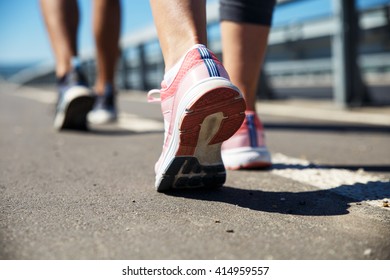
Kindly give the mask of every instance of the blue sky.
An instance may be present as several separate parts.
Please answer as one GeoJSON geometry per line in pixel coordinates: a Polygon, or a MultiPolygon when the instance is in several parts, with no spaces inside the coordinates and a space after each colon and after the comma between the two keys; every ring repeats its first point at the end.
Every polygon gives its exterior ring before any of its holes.
{"type": "MultiPolygon", "coordinates": [[[[53,58],[52,52],[41,14],[39,0],[0,0],[0,64],[7,64],[37,62],[53,58]]],[[[121,0],[122,6],[122,35],[142,27],[153,24],[153,20],[148,0],[121,0]]],[[[80,49],[91,48],[93,45],[93,39],[91,29],[92,17],[91,13],[93,0],[79,0],[81,19],[79,30],[79,45],[80,49]]]]}
{"type": "MultiPolygon", "coordinates": [[[[33,63],[53,59],[52,52],[42,17],[39,4],[39,0],[0,0],[0,65],[8,64],[27,63],[33,63]]],[[[300,19],[327,16],[331,14],[331,0],[300,0],[282,6],[277,9],[274,16],[274,26],[289,24],[291,22],[295,22],[300,19]]],[[[149,0],[120,0],[122,5],[122,35],[153,24],[153,20],[149,4],[149,0]]],[[[93,0],[79,0],[81,19],[79,31],[79,48],[80,50],[93,48],[93,39],[91,29],[92,16],[91,13],[93,0]]],[[[390,0],[357,0],[357,5],[361,8],[366,8],[370,6],[389,4],[390,0]]],[[[209,2],[214,2],[218,0],[206,0],[209,2]]]]}

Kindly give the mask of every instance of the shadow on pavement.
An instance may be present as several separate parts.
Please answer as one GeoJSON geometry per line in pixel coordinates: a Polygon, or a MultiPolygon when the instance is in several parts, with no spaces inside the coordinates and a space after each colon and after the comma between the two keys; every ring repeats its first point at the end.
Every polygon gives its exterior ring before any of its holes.
{"type": "Polygon", "coordinates": [[[361,199],[357,199],[340,195],[337,193],[349,194],[347,193],[358,194],[365,193],[364,200],[371,200],[382,199],[390,197],[390,187],[388,182],[379,182],[369,182],[365,184],[342,185],[338,187],[328,190],[319,190],[300,192],[275,192],[256,190],[240,189],[228,186],[217,189],[176,190],[166,193],[166,195],[206,201],[222,202],[257,211],[270,212],[284,214],[308,216],[323,216],[344,215],[349,213],[349,203],[358,203],[364,201],[361,199]],[[367,189],[371,190],[366,193],[367,189]],[[381,197],[377,197],[379,193],[381,197]]]}
{"type": "Polygon", "coordinates": [[[136,131],[134,131],[129,130],[125,129],[111,128],[101,129],[91,128],[87,130],[62,130],[61,133],[74,134],[80,134],[98,136],[110,137],[125,136],[143,135],[152,134],[160,134],[164,132],[161,130],[136,131]]]}
{"type": "Polygon", "coordinates": [[[134,131],[122,129],[92,129],[88,131],[90,134],[100,136],[121,136],[140,135],[155,134],[159,134],[163,132],[162,130],[158,130],[140,131],[134,131]]]}
{"type": "Polygon", "coordinates": [[[264,128],[267,130],[282,130],[305,131],[310,131],[333,132],[341,132],[348,133],[352,132],[369,133],[381,133],[390,134],[390,126],[361,125],[351,125],[341,124],[337,125],[333,124],[304,124],[282,123],[264,123],[264,128]]]}
{"type": "MultiPolygon", "coordinates": [[[[274,163],[270,169],[278,170],[289,169],[294,169],[301,170],[309,168],[333,169],[344,169],[354,171],[360,170],[361,169],[368,172],[390,172],[390,165],[336,165],[321,165],[311,164],[307,165],[295,164],[288,164],[274,163]]],[[[254,169],[253,169],[252,171],[259,171],[254,169]]]]}

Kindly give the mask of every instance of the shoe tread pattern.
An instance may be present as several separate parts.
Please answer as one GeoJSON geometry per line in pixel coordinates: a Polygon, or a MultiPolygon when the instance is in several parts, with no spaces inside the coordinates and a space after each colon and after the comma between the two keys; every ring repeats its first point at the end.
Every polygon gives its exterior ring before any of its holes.
{"type": "Polygon", "coordinates": [[[65,114],[65,118],[61,129],[88,130],[87,121],[87,116],[88,112],[92,109],[94,101],[92,97],[88,96],[83,96],[75,99],[70,102],[66,110],[65,114]]]}
{"type": "Polygon", "coordinates": [[[162,175],[162,179],[157,187],[158,192],[164,192],[173,189],[198,188],[214,188],[221,187],[225,183],[226,177],[226,172],[223,164],[203,166],[199,162],[196,157],[175,157],[167,168],[166,172],[162,175]]]}

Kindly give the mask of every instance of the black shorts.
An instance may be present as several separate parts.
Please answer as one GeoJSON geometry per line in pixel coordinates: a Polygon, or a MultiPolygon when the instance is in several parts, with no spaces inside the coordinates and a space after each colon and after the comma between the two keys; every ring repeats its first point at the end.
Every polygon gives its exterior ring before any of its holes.
{"type": "Polygon", "coordinates": [[[220,0],[220,17],[221,21],[230,21],[242,23],[248,23],[269,26],[271,25],[273,12],[276,0],[220,0]]]}

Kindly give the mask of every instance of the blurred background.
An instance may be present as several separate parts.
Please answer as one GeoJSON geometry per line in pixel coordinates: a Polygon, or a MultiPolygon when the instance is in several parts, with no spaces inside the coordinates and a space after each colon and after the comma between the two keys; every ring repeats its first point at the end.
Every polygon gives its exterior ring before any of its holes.
{"type": "MultiPolygon", "coordinates": [[[[390,105],[390,0],[287,0],[279,1],[275,11],[267,56],[261,77],[261,84],[258,93],[260,99],[291,99],[295,98],[332,100],[341,107],[378,106],[390,105]]],[[[41,14],[38,0],[31,1],[19,0],[8,1],[0,0],[0,79],[21,84],[38,85],[54,83],[54,60],[41,14]]],[[[120,89],[127,90],[131,89],[144,90],[158,88],[163,75],[164,66],[148,1],[143,0],[122,1],[121,59],[118,65],[117,84],[120,89]]],[[[95,73],[94,48],[91,27],[92,0],[80,0],[81,22],[79,33],[79,49],[83,67],[87,71],[89,80],[93,81],[95,73]]],[[[208,0],[207,10],[208,14],[209,47],[220,55],[221,50],[218,8],[218,0],[208,0]]]]}

